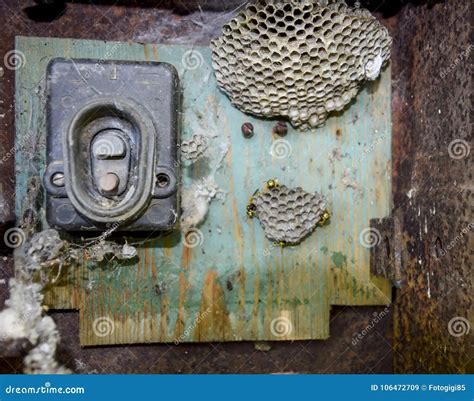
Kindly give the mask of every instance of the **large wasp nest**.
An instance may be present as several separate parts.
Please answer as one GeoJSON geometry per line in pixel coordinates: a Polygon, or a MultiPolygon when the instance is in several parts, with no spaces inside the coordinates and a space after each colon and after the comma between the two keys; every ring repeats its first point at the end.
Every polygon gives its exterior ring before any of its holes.
{"type": "Polygon", "coordinates": [[[267,238],[280,244],[285,245],[294,245],[298,244],[311,233],[319,225],[324,225],[329,217],[329,213],[325,209],[325,204],[321,196],[317,193],[309,193],[300,188],[290,189],[283,185],[279,185],[255,195],[252,199],[252,205],[255,211],[255,217],[258,218],[267,238]]]}
{"type": "Polygon", "coordinates": [[[239,15],[224,26],[222,36],[212,42],[213,64],[219,86],[230,98],[234,106],[244,112],[263,117],[284,117],[289,119],[294,127],[305,130],[323,125],[330,112],[342,110],[357,94],[364,80],[375,80],[390,56],[391,39],[387,30],[366,9],[352,8],[340,0],[282,0],[276,1],[260,0],[248,6],[239,15]]]}

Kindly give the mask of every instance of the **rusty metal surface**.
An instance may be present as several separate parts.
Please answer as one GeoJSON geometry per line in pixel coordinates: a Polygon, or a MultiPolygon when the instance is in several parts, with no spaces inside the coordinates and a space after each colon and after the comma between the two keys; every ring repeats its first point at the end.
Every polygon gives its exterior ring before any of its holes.
{"type": "Polygon", "coordinates": [[[394,76],[398,77],[393,94],[393,163],[394,217],[401,246],[391,245],[400,258],[401,268],[401,287],[398,293],[395,315],[395,368],[397,372],[412,373],[461,373],[472,370],[472,329],[466,333],[472,319],[472,265],[473,258],[472,213],[472,133],[470,124],[472,87],[472,36],[471,27],[473,2],[454,0],[436,4],[432,8],[407,6],[399,15],[394,48],[394,76]]]}

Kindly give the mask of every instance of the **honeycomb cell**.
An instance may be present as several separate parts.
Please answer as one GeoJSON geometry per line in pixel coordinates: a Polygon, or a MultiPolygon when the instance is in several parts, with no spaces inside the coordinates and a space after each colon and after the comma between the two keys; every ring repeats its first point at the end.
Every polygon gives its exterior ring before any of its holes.
{"type": "Polygon", "coordinates": [[[200,158],[205,152],[208,146],[208,138],[203,135],[195,134],[191,139],[182,142],[180,147],[181,153],[181,159],[186,160],[194,161],[200,158]]]}
{"type": "Polygon", "coordinates": [[[267,238],[270,240],[291,245],[299,244],[302,240],[312,233],[320,221],[326,207],[323,198],[317,193],[309,193],[300,188],[290,189],[282,185],[258,194],[252,199],[256,209],[256,217],[258,218],[267,238]]]}
{"type": "Polygon", "coordinates": [[[223,27],[223,34],[212,42],[213,65],[219,86],[229,97],[234,105],[244,112],[258,116],[288,118],[295,128],[305,130],[323,125],[330,111],[343,109],[352,99],[365,81],[375,79],[390,57],[391,39],[386,29],[365,9],[348,7],[342,0],[304,0],[300,1],[282,0],[259,0],[250,5],[223,27]]]}

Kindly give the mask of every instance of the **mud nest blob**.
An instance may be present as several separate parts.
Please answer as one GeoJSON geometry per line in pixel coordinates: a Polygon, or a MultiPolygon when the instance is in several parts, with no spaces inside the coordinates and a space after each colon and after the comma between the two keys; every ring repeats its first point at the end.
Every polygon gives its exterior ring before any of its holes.
{"type": "Polygon", "coordinates": [[[304,131],[324,124],[330,112],[342,110],[356,95],[365,81],[376,79],[389,59],[392,40],[387,30],[366,9],[349,7],[341,0],[281,0],[277,1],[259,0],[255,3],[248,5],[242,12],[223,27],[222,35],[211,43],[213,65],[219,87],[229,96],[233,105],[243,112],[262,117],[286,117],[294,127],[304,131]]]}

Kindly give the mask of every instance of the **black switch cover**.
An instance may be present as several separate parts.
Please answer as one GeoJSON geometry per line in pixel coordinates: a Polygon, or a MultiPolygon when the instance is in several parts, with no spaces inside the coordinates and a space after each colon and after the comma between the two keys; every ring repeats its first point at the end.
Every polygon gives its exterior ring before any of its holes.
{"type": "Polygon", "coordinates": [[[89,60],[53,59],[47,69],[48,121],[47,148],[47,162],[44,178],[47,218],[50,227],[70,231],[99,231],[111,228],[115,231],[165,231],[175,227],[178,215],[178,190],[179,172],[177,160],[177,144],[179,132],[179,80],[175,67],[165,63],[89,60]]]}

